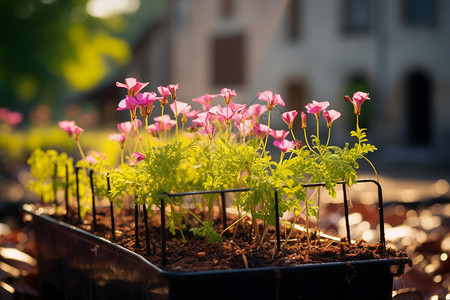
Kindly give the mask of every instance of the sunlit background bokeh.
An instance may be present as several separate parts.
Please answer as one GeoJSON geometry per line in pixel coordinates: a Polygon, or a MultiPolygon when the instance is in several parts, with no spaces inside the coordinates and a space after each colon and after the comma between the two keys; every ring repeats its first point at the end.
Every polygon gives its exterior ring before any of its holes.
{"type": "MultiPolygon", "coordinates": [[[[450,289],[450,193],[449,189],[450,171],[450,21],[450,2],[442,0],[129,0],[1,0],[0,17],[0,177],[1,201],[20,201],[30,195],[20,187],[30,178],[25,162],[32,150],[54,148],[77,155],[74,143],[55,125],[62,120],[75,120],[83,129],[83,147],[107,152],[111,164],[118,162],[119,147],[106,136],[116,131],[116,122],[127,120],[128,114],[116,110],[118,102],[125,96],[114,84],[132,76],[150,83],[145,91],[156,91],[157,86],[179,83],[178,99],[187,102],[206,93],[217,94],[223,86],[236,90],[238,103],[255,103],[258,91],[271,90],[281,94],[287,105],[286,110],[304,111],[304,106],[312,100],[330,102],[332,108],[342,112],[344,116],[333,124],[333,143],[341,146],[350,139],[349,132],[354,126],[352,107],[344,101],[344,95],[361,90],[370,93],[371,100],[364,103],[360,121],[362,126],[368,128],[368,139],[380,149],[370,157],[378,169],[386,203],[386,239],[410,255],[416,265],[394,287],[404,293],[420,294],[421,299],[450,299],[446,292],[450,289]]],[[[377,241],[377,194],[370,188],[358,185],[351,189],[353,204],[350,217],[353,235],[371,242],[377,241]]],[[[321,227],[336,235],[345,236],[339,192],[337,200],[325,199],[321,227]]],[[[373,177],[369,167],[361,164],[361,176],[373,177]]]]}

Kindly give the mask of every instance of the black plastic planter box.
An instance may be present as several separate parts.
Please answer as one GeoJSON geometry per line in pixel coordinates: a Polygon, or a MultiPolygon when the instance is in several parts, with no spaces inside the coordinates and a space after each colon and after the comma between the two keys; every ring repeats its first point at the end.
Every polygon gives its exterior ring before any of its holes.
{"type": "Polygon", "coordinates": [[[40,286],[43,299],[225,299],[377,299],[392,299],[392,290],[393,274],[410,261],[406,259],[388,259],[301,265],[293,267],[275,267],[198,272],[179,272],[165,271],[148,262],[145,258],[113,243],[72,226],[58,221],[48,216],[35,214],[31,209],[25,208],[26,212],[32,216],[32,224],[35,234],[40,286]]]}

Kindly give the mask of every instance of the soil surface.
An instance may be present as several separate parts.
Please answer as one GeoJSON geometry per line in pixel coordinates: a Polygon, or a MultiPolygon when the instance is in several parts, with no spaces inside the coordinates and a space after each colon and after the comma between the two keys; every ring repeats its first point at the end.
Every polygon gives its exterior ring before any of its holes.
{"type": "MultiPolygon", "coordinates": [[[[139,240],[136,244],[134,210],[123,210],[114,216],[115,226],[115,239],[112,234],[109,208],[97,209],[96,222],[96,229],[94,233],[92,216],[87,214],[80,225],[75,211],[69,211],[68,216],[60,215],[52,216],[57,219],[78,227],[102,237],[139,254],[143,256],[152,263],[163,269],[170,271],[198,271],[277,266],[283,267],[304,264],[377,259],[409,259],[407,255],[391,248],[385,248],[381,243],[369,244],[362,240],[353,241],[350,245],[346,239],[336,240],[321,238],[311,229],[310,236],[310,246],[308,246],[308,239],[305,233],[294,229],[285,244],[285,228],[281,228],[281,250],[277,252],[275,230],[269,230],[264,243],[260,244],[251,233],[250,221],[245,219],[236,226],[222,235],[223,242],[208,244],[205,238],[195,236],[185,229],[184,236],[188,242],[184,243],[178,230],[174,237],[167,228],[166,254],[167,260],[166,266],[162,267],[161,250],[161,236],[160,221],[158,216],[149,219],[148,242],[149,247],[147,247],[145,226],[141,214],[139,230],[139,240]]],[[[217,232],[222,232],[221,222],[217,221],[217,232]]],[[[404,266],[398,270],[396,276],[401,275],[404,271],[404,266]]],[[[226,224],[232,224],[234,220],[228,220],[226,224]]],[[[262,232],[262,224],[259,231],[262,232]]]]}

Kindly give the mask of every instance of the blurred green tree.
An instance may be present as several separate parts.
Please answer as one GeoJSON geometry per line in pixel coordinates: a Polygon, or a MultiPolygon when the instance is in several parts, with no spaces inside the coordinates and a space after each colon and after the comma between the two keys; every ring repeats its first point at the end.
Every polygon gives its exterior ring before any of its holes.
{"type": "Polygon", "coordinates": [[[111,1],[109,8],[106,0],[0,0],[0,107],[8,107],[24,111],[33,104],[41,103],[53,106],[71,91],[84,91],[94,88],[114,68],[127,64],[132,56],[126,30],[128,22],[119,9],[105,13],[114,4],[122,5],[122,12],[132,13],[138,11],[140,0],[124,0],[125,6],[116,1],[111,1]]]}

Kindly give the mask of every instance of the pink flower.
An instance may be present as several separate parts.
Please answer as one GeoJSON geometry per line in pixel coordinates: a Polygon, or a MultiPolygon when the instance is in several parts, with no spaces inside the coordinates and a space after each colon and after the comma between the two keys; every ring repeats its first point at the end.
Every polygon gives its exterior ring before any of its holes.
{"type": "Polygon", "coordinates": [[[245,137],[252,131],[251,124],[252,124],[252,120],[244,120],[244,121],[240,123],[238,129],[242,136],[245,137]]]}
{"type": "Polygon", "coordinates": [[[285,139],[289,134],[289,131],[279,130],[273,130],[268,134],[275,138],[275,140],[281,141],[285,139]]]}
{"type": "Polygon", "coordinates": [[[132,122],[128,121],[129,122],[124,122],[116,124],[119,131],[125,134],[127,134],[131,132],[137,131],[138,127],[142,126],[142,122],[138,119],[136,119],[132,122]]]}
{"type": "Polygon", "coordinates": [[[273,145],[279,148],[283,153],[294,148],[295,146],[295,142],[293,141],[289,141],[285,139],[281,140],[283,141],[275,140],[273,143],[273,145]]]}
{"type": "Polygon", "coordinates": [[[147,129],[148,129],[148,131],[152,136],[156,137],[158,133],[160,130],[160,123],[157,123],[149,125],[147,129]]]}
{"type": "Polygon", "coordinates": [[[91,165],[93,165],[97,163],[98,161],[96,157],[91,153],[89,154],[85,157],[85,160],[91,165]]]}
{"type": "Polygon", "coordinates": [[[135,97],[139,91],[149,84],[148,82],[144,83],[142,83],[138,82],[136,78],[126,78],[125,80],[125,84],[118,82],[116,82],[116,86],[119,87],[128,89],[128,95],[132,97],[135,97]]]}
{"type": "Polygon", "coordinates": [[[203,111],[208,111],[211,107],[211,103],[212,99],[218,96],[217,94],[215,95],[211,95],[207,93],[203,94],[205,95],[192,99],[192,101],[193,101],[201,104],[202,106],[203,111]]]}
{"type": "Polygon", "coordinates": [[[97,163],[99,159],[106,160],[107,156],[106,154],[102,152],[92,151],[86,156],[85,160],[91,165],[93,165],[97,163]]]}
{"type": "Polygon", "coordinates": [[[6,121],[7,115],[10,111],[8,108],[0,108],[0,120],[6,121]]]}
{"type": "Polygon", "coordinates": [[[289,127],[290,130],[294,129],[293,128],[293,124],[294,120],[298,113],[296,110],[291,110],[293,111],[286,112],[282,114],[282,119],[286,122],[289,127]]]}
{"type": "Polygon", "coordinates": [[[249,115],[246,109],[243,109],[238,113],[234,115],[233,119],[235,122],[236,127],[239,127],[239,124],[244,121],[248,119],[249,119],[249,115]]]}
{"type": "Polygon", "coordinates": [[[198,114],[202,111],[199,110],[192,110],[190,111],[185,113],[185,116],[189,118],[197,118],[198,114]]]}
{"type": "Polygon", "coordinates": [[[170,130],[176,123],[176,121],[171,119],[169,115],[165,114],[165,115],[157,117],[154,118],[155,122],[161,123],[160,124],[160,131],[170,131],[170,130]]]}
{"type": "Polygon", "coordinates": [[[217,116],[220,121],[220,117],[222,117],[227,125],[228,124],[229,124],[236,113],[237,113],[245,107],[245,105],[233,104],[235,103],[230,102],[228,106],[222,108],[220,105],[212,107],[209,111],[210,114],[217,116]]]}
{"type": "Polygon", "coordinates": [[[78,141],[79,135],[80,134],[84,131],[83,129],[78,126],[76,126],[73,128],[73,132],[75,141],[78,141]]]}
{"type": "Polygon", "coordinates": [[[146,156],[145,155],[138,152],[133,152],[133,153],[130,159],[130,166],[135,167],[138,163],[146,158],[146,156]]]}
{"type": "Polygon", "coordinates": [[[210,140],[212,140],[214,136],[215,130],[216,130],[215,127],[210,125],[211,126],[207,126],[203,129],[198,132],[201,134],[203,134],[208,136],[210,140]]]}
{"type": "Polygon", "coordinates": [[[261,124],[254,124],[253,129],[253,131],[258,138],[262,139],[272,130],[267,125],[261,124]]]}
{"type": "Polygon", "coordinates": [[[301,112],[302,125],[302,129],[303,129],[307,127],[306,118],[306,114],[303,112],[301,112]]]}
{"type": "Polygon", "coordinates": [[[156,93],[152,92],[147,92],[149,93],[138,93],[135,98],[127,95],[127,99],[131,104],[136,106],[139,107],[141,114],[142,117],[145,118],[149,115],[150,115],[153,109],[153,102],[161,99],[161,97],[157,97],[156,93]]]}
{"type": "Polygon", "coordinates": [[[222,88],[220,95],[220,96],[224,97],[227,106],[230,102],[232,97],[236,96],[236,92],[233,90],[226,88],[222,88]]]}
{"type": "Polygon", "coordinates": [[[318,102],[313,100],[312,103],[310,103],[305,106],[307,110],[308,114],[309,113],[315,114],[316,118],[316,120],[319,120],[321,112],[329,106],[329,102],[328,101],[324,102],[318,102]]]}
{"type": "Polygon", "coordinates": [[[196,126],[201,127],[205,127],[210,125],[213,120],[213,119],[212,115],[208,112],[203,112],[198,114],[196,119],[192,121],[196,126]]]}
{"type": "Polygon", "coordinates": [[[123,149],[125,145],[126,137],[126,135],[124,134],[116,134],[116,133],[108,136],[108,139],[114,141],[118,142],[121,149],[123,149]]]}
{"type": "Polygon", "coordinates": [[[171,96],[172,100],[174,100],[175,101],[177,97],[176,96],[176,91],[179,87],[179,84],[169,84],[167,88],[169,89],[171,96]]]}
{"type": "Polygon", "coordinates": [[[22,122],[23,118],[23,114],[19,112],[10,111],[8,108],[0,108],[0,120],[4,121],[6,123],[11,126],[14,126],[22,122]]]}
{"type": "Polygon", "coordinates": [[[248,107],[248,114],[252,116],[254,118],[255,122],[258,121],[259,117],[267,111],[267,106],[265,105],[255,104],[248,107]]]}
{"type": "Polygon", "coordinates": [[[334,110],[326,111],[325,109],[323,112],[323,115],[325,119],[327,122],[327,127],[330,128],[331,128],[333,122],[341,116],[341,113],[334,110]]]}
{"type": "Polygon", "coordinates": [[[275,96],[272,91],[268,90],[264,91],[257,94],[258,99],[263,101],[268,102],[268,103],[267,107],[270,112],[278,103],[278,105],[285,106],[285,104],[283,100],[279,94],[275,94],[275,96]]]}
{"type": "Polygon", "coordinates": [[[158,86],[157,88],[159,93],[160,93],[162,97],[161,102],[161,106],[165,106],[168,102],[168,100],[167,99],[170,93],[170,90],[166,87],[162,86],[158,86]]]}
{"type": "Polygon", "coordinates": [[[180,114],[183,114],[189,112],[192,107],[186,103],[185,102],[175,101],[171,104],[170,103],[170,107],[173,112],[175,116],[175,119],[177,119],[180,114]]]}
{"type": "Polygon", "coordinates": [[[237,113],[238,113],[244,109],[246,105],[237,104],[233,102],[230,101],[229,105],[231,109],[237,113]]]}
{"type": "Polygon", "coordinates": [[[75,123],[75,121],[71,121],[65,120],[66,121],[61,121],[58,123],[60,128],[67,132],[70,138],[72,136],[74,127],[76,126],[75,123]]]}
{"type": "Polygon", "coordinates": [[[355,115],[359,115],[361,110],[361,107],[364,101],[366,100],[370,100],[369,95],[370,94],[363,92],[359,91],[355,93],[354,92],[353,99],[352,99],[347,95],[345,96],[345,100],[348,102],[352,103],[354,107],[354,111],[355,115]]]}
{"type": "Polygon", "coordinates": [[[136,119],[136,111],[137,105],[134,104],[129,100],[134,98],[130,97],[132,96],[127,95],[125,99],[123,99],[119,102],[117,110],[120,110],[118,111],[129,109],[131,113],[133,119],[136,119]]]}
{"type": "Polygon", "coordinates": [[[65,120],[67,121],[61,121],[58,123],[60,128],[67,132],[70,138],[71,137],[73,133],[74,136],[75,141],[78,141],[79,134],[84,131],[83,129],[76,125],[74,121],[69,121],[65,120]]]}

